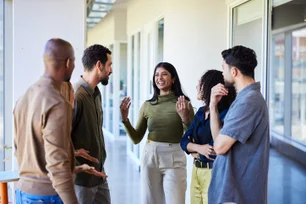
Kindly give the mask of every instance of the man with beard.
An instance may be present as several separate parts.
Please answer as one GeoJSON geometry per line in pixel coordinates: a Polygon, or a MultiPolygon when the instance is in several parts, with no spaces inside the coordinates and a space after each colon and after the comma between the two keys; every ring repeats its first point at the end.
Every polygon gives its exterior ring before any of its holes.
{"type": "MultiPolygon", "coordinates": [[[[74,84],[75,97],[74,104],[74,113],[72,131],[71,136],[75,149],[83,149],[88,150],[91,156],[98,159],[100,163],[89,161],[81,157],[77,157],[76,160],[78,165],[87,164],[90,166],[94,166],[96,170],[100,172],[104,171],[104,164],[106,157],[106,153],[103,132],[102,133],[103,115],[101,100],[101,94],[97,86],[100,82],[104,85],[108,85],[109,76],[112,72],[112,64],[111,51],[107,48],[101,45],[96,44],[89,47],[85,50],[82,58],[82,62],[84,67],[84,73],[76,84],[74,84]]],[[[84,173],[78,173],[75,178],[75,188],[79,203],[84,204],[97,203],[110,204],[110,195],[108,185],[106,178],[96,176],[84,173]]]]}
{"type": "Polygon", "coordinates": [[[14,113],[15,137],[14,136],[15,153],[18,162],[20,179],[17,186],[16,193],[16,204],[37,202],[48,203],[77,203],[73,180],[73,172],[75,167],[73,147],[70,136],[71,130],[72,110],[71,106],[60,93],[60,89],[62,81],[69,81],[75,66],[74,63],[75,60],[73,48],[70,43],[61,39],[51,39],[45,44],[44,57],[45,70],[42,77],[28,89],[24,95],[20,97],[15,106],[14,113]]]}
{"type": "Polygon", "coordinates": [[[223,62],[222,66],[224,79],[227,86],[234,86],[238,93],[225,118],[223,128],[221,125],[217,105],[223,96],[228,94],[227,88],[221,84],[219,84],[212,88],[211,96],[210,109],[211,130],[214,141],[214,150],[218,156],[214,163],[211,183],[209,189],[209,204],[229,203],[244,204],[267,204],[267,183],[269,159],[269,119],[267,105],[260,91],[260,82],[255,83],[254,74],[254,70],[257,65],[256,53],[252,49],[242,46],[236,46],[222,52],[223,62]]]}

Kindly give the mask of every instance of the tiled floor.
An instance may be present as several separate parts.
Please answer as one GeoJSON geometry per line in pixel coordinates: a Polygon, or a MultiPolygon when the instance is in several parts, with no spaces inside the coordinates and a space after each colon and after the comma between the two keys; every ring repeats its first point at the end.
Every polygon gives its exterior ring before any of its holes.
{"type": "MultiPolygon", "coordinates": [[[[306,168],[290,160],[272,149],[270,157],[269,182],[269,189],[268,198],[269,204],[306,204],[306,168]]],[[[126,142],[114,142],[106,141],[108,156],[105,167],[106,171],[109,176],[109,182],[112,200],[112,204],[140,204],[140,174],[137,170],[133,162],[128,157],[126,153],[126,142]]]]}
{"type": "Polygon", "coordinates": [[[112,204],[140,204],[140,172],[136,168],[132,160],[128,158],[127,153],[126,146],[126,142],[121,142],[123,141],[117,142],[111,142],[106,138],[107,159],[105,165],[105,170],[108,176],[108,181],[112,200],[112,204]]]}
{"type": "Polygon", "coordinates": [[[306,204],[306,168],[299,164],[293,161],[273,150],[271,150],[270,158],[269,175],[268,204],[306,204]]]}

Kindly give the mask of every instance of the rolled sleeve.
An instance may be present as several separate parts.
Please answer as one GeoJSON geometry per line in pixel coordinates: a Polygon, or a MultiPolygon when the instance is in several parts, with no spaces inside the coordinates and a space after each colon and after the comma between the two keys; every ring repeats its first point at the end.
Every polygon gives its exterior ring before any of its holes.
{"type": "Polygon", "coordinates": [[[67,102],[56,105],[50,110],[48,112],[45,117],[43,129],[43,136],[45,152],[46,166],[47,171],[50,178],[52,182],[53,187],[59,195],[64,203],[75,203],[77,200],[76,195],[74,190],[73,175],[71,167],[71,156],[69,153],[71,146],[70,131],[71,133],[71,119],[72,111],[70,106],[67,102]]]}
{"type": "Polygon", "coordinates": [[[190,154],[190,153],[187,149],[187,145],[192,141],[187,137],[189,136],[185,134],[181,140],[180,143],[180,145],[183,151],[184,151],[188,154],[190,154]]]}
{"type": "Polygon", "coordinates": [[[220,131],[220,134],[229,136],[230,137],[237,140],[242,143],[245,144],[248,139],[251,135],[252,133],[259,123],[259,115],[260,111],[259,108],[250,104],[235,104],[237,105],[231,107],[227,114],[225,118],[223,127],[220,131]]]}
{"type": "Polygon", "coordinates": [[[192,123],[192,121],[193,121],[195,116],[194,115],[194,111],[192,105],[191,106],[190,104],[191,108],[189,112],[189,120],[187,124],[183,123],[182,122],[183,128],[183,130],[186,131],[188,130],[192,123]]]}

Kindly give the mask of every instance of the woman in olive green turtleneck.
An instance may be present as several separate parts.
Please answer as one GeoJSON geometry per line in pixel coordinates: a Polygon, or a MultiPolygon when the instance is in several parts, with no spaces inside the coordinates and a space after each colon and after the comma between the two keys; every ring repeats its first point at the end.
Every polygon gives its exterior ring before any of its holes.
{"type": "Polygon", "coordinates": [[[154,94],[152,98],[144,103],[140,109],[139,116],[136,128],[133,128],[128,118],[128,113],[131,102],[130,97],[124,98],[120,106],[120,109],[123,123],[128,134],[134,143],[138,144],[143,138],[147,129],[149,130],[148,140],[144,148],[141,165],[142,181],[142,204],[185,204],[186,178],[186,157],[179,144],[184,132],[189,126],[193,119],[194,113],[188,97],[183,94],[179,78],[175,68],[172,64],[165,62],[161,62],[155,68],[153,78],[153,82],[154,94]]]}

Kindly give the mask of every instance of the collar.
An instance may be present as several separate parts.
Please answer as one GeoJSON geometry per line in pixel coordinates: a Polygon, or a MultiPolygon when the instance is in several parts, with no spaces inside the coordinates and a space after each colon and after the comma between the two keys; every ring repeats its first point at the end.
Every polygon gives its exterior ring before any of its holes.
{"type": "Polygon", "coordinates": [[[84,80],[82,75],[81,75],[79,80],[78,83],[83,87],[84,87],[85,90],[91,95],[93,95],[95,92],[95,90],[90,87],[88,83],[87,85],[87,82],[84,80]]]}
{"type": "Polygon", "coordinates": [[[55,89],[59,91],[61,90],[61,84],[57,84],[51,77],[41,76],[40,79],[43,83],[48,84],[52,84],[55,89]]]}
{"type": "Polygon", "coordinates": [[[256,82],[254,83],[249,85],[242,89],[238,94],[236,98],[240,97],[245,96],[248,92],[253,90],[254,91],[259,91],[260,93],[260,86],[261,88],[260,82],[256,82]]]}

